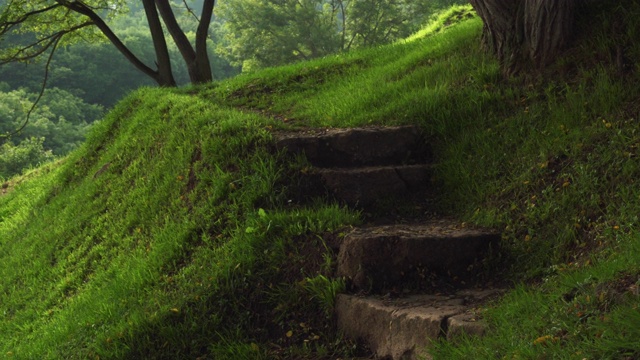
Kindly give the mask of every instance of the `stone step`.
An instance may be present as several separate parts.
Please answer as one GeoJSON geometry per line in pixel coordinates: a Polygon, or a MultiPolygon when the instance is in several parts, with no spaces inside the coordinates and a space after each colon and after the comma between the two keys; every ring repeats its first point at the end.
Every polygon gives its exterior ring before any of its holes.
{"type": "Polygon", "coordinates": [[[394,299],[378,297],[361,297],[353,295],[339,294],[336,299],[335,312],[338,329],[348,338],[364,341],[374,353],[376,357],[397,360],[430,359],[428,348],[432,341],[442,337],[451,340],[461,334],[482,336],[487,329],[480,317],[477,308],[478,304],[500,294],[502,290],[464,290],[450,296],[434,295],[417,295],[394,299]]]}
{"type": "Polygon", "coordinates": [[[310,175],[316,178],[329,192],[335,198],[342,201],[351,206],[366,207],[384,200],[405,196],[420,191],[428,190],[431,186],[433,170],[432,165],[417,164],[415,165],[389,166],[378,166],[351,168],[314,168],[310,175]]]}
{"type": "Polygon", "coordinates": [[[426,143],[418,128],[411,126],[398,126],[394,127],[376,127],[341,129],[309,129],[297,132],[287,132],[275,133],[276,145],[279,149],[285,149],[294,153],[304,153],[312,165],[319,167],[351,167],[377,165],[406,164],[425,163],[430,162],[432,155],[430,147],[426,143]]]}
{"type": "Polygon", "coordinates": [[[457,280],[471,279],[476,273],[475,267],[490,250],[499,244],[500,234],[491,230],[465,226],[452,220],[436,219],[417,224],[399,224],[356,228],[345,236],[339,250],[337,269],[338,276],[344,276],[351,286],[366,291],[378,292],[407,287],[415,287],[420,281],[435,277],[457,280]]]}

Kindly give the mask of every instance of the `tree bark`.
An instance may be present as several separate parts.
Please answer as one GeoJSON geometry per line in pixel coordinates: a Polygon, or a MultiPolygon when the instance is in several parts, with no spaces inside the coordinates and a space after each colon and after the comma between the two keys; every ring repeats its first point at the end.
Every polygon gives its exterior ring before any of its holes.
{"type": "Polygon", "coordinates": [[[483,32],[483,45],[496,55],[506,76],[512,75],[528,67],[540,69],[554,61],[570,42],[573,32],[576,0],[469,0],[484,23],[483,32]]]}
{"type": "Polygon", "coordinates": [[[215,0],[206,0],[203,2],[202,13],[196,32],[195,46],[196,54],[196,63],[199,70],[200,78],[196,79],[195,83],[202,83],[209,82],[213,80],[210,61],[207,51],[207,46],[206,42],[209,36],[209,27],[213,16],[213,12],[215,4],[215,0]]]}
{"type": "Polygon", "coordinates": [[[159,15],[153,0],[142,0],[145,12],[149,26],[155,51],[158,69],[158,83],[162,86],[176,87],[176,82],[173,76],[168,49],[159,15]]]}
{"type": "Polygon", "coordinates": [[[575,0],[525,0],[524,24],[524,37],[527,42],[527,49],[528,55],[535,65],[539,67],[547,65],[552,62],[569,43],[571,39],[575,20],[575,0]]]}
{"type": "Polygon", "coordinates": [[[214,0],[206,0],[203,5],[203,12],[197,28],[195,44],[195,50],[178,23],[168,0],[155,0],[159,12],[170,34],[177,46],[186,65],[191,82],[195,84],[210,82],[212,79],[211,67],[206,49],[206,40],[208,36],[209,25],[211,21],[214,4],[214,0]]]}
{"type": "Polygon", "coordinates": [[[170,4],[168,0],[155,0],[155,3],[162,19],[167,27],[168,31],[176,45],[180,53],[186,64],[188,73],[191,80],[198,77],[197,72],[197,68],[195,65],[196,54],[186,35],[182,30],[176,19],[170,4]]]}

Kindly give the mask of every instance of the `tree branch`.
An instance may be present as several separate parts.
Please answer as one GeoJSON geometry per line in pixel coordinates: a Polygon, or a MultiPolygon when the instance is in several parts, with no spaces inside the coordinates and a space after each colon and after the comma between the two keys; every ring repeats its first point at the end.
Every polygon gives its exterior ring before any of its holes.
{"type": "Polygon", "coordinates": [[[18,129],[13,132],[8,134],[4,134],[0,135],[0,138],[9,138],[19,133],[26,127],[29,122],[30,117],[32,113],[41,99],[44,94],[48,80],[50,66],[53,56],[58,45],[63,36],[70,32],[61,32],[58,33],[50,46],[53,46],[50,53],[45,66],[45,72],[41,88],[39,93],[36,99],[28,111],[24,122],[18,129]]]}
{"type": "Polygon", "coordinates": [[[139,70],[159,83],[159,77],[158,72],[145,64],[134,54],[126,46],[117,36],[98,14],[82,2],[76,1],[71,2],[63,0],[55,0],[61,5],[77,13],[87,16],[98,28],[125,58],[135,66],[139,70]]]}
{"type": "Polygon", "coordinates": [[[200,76],[197,82],[208,82],[214,79],[211,73],[211,66],[207,51],[207,46],[206,42],[209,35],[209,28],[213,15],[213,11],[215,4],[215,0],[205,0],[203,3],[201,19],[200,18],[196,32],[195,44],[196,60],[200,76]]]}
{"type": "Polygon", "coordinates": [[[186,0],[183,0],[183,3],[188,12],[192,15],[197,22],[201,22],[200,21],[199,17],[195,13],[188,4],[186,0]]]}
{"type": "Polygon", "coordinates": [[[154,0],[142,0],[143,5],[147,20],[156,56],[156,64],[158,68],[158,76],[156,80],[161,86],[177,86],[171,70],[171,61],[160,17],[158,14],[157,4],[154,3],[154,0]]]}
{"type": "Polygon", "coordinates": [[[49,7],[41,9],[26,13],[17,19],[12,21],[7,21],[0,24],[0,36],[4,35],[10,31],[14,26],[19,25],[23,23],[33,16],[53,10],[61,6],[60,4],[56,4],[49,7]]]}
{"type": "Polygon", "coordinates": [[[60,31],[46,37],[24,47],[17,49],[14,54],[5,58],[0,58],[0,66],[8,63],[25,61],[33,59],[39,56],[49,49],[54,43],[57,47],[57,42],[65,35],[85,27],[95,25],[90,21],[65,30],[60,31]],[[41,48],[32,53],[28,53],[29,50],[37,47],[44,43],[41,48]],[[20,55],[26,53],[29,54],[22,56],[20,55]]]}

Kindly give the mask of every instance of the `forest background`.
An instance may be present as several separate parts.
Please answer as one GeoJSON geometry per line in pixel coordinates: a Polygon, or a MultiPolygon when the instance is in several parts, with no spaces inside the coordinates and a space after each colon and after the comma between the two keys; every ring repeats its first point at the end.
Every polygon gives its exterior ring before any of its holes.
{"type": "MultiPolygon", "coordinates": [[[[216,80],[259,69],[348,51],[352,49],[389,43],[406,37],[420,28],[437,10],[456,4],[467,3],[462,0],[392,0],[388,1],[366,0],[230,0],[217,2],[214,12],[214,19],[209,29],[208,49],[213,75],[216,80]]],[[[68,153],[80,145],[91,127],[123,96],[137,88],[154,84],[152,80],[132,66],[106,39],[96,42],[88,39],[67,44],[57,49],[47,69],[45,59],[19,63],[0,63],[0,140],[0,179],[5,179],[68,153]],[[46,72],[47,82],[42,98],[37,102],[46,72]],[[27,126],[16,133],[27,122],[27,126]]],[[[118,16],[109,21],[110,26],[126,45],[145,62],[154,63],[153,45],[141,1],[129,1],[118,16]]],[[[171,3],[187,36],[194,36],[202,0],[189,1],[185,0],[171,3]]],[[[4,39],[0,44],[0,49],[34,39],[37,35],[27,32],[4,39]]],[[[175,61],[174,75],[179,85],[189,83],[187,70],[183,62],[175,61]]],[[[179,58],[179,51],[166,34],[171,58],[179,58]]],[[[0,0],[0,8],[6,4],[7,0],[0,0]]]]}

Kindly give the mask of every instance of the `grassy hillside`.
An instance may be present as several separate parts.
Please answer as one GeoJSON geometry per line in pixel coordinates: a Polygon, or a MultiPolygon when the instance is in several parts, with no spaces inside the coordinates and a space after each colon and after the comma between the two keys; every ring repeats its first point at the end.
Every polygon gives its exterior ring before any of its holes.
{"type": "Polygon", "coordinates": [[[479,49],[482,22],[456,7],[410,41],[254,73],[202,87],[174,90],[145,88],[127,97],[98,125],[84,147],[63,160],[8,182],[0,202],[0,356],[19,359],[187,359],[331,358],[356,356],[362,349],[337,335],[330,319],[333,297],[345,284],[332,276],[332,241],[361,220],[358,213],[322,199],[298,203],[299,176],[307,164],[274,151],[270,129],[309,126],[347,127],[375,124],[417,124],[431,137],[439,160],[435,178],[442,190],[438,209],[467,221],[503,229],[502,247],[490,270],[503,273],[515,289],[485,310],[493,331],[484,339],[462,338],[454,343],[440,343],[434,352],[441,359],[550,358],[639,358],[640,230],[637,225],[640,212],[640,164],[636,156],[640,144],[639,29],[640,6],[630,0],[624,12],[586,9],[603,15],[583,24],[576,47],[543,75],[502,79],[497,63],[479,49]],[[613,20],[622,18],[627,27],[612,36],[613,20]],[[620,46],[624,51],[623,64],[616,60],[620,46]]]}

